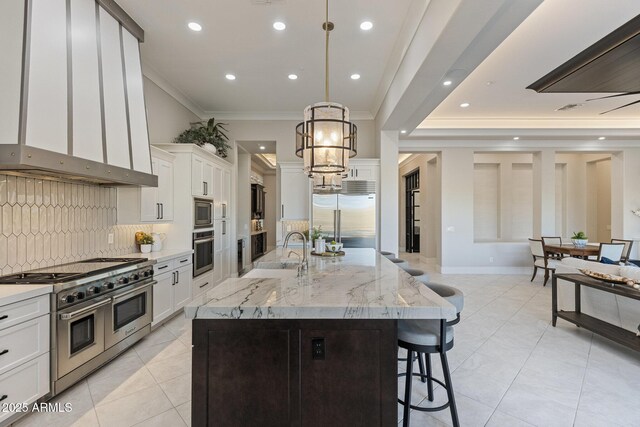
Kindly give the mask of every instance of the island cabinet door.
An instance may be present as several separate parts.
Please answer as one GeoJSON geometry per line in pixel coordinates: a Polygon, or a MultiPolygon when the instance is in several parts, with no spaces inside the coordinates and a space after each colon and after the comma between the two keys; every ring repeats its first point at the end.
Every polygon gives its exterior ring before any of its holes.
{"type": "Polygon", "coordinates": [[[397,337],[395,320],[279,320],[195,319],[193,325],[192,426],[239,426],[243,425],[324,427],[329,426],[397,426],[397,337]]]}

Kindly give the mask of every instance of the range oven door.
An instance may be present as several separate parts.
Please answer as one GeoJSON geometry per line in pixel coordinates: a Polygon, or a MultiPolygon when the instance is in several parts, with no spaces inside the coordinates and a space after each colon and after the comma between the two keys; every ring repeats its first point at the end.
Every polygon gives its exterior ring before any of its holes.
{"type": "Polygon", "coordinates": [[[123,288],[121,293],[116,293],[112,298],[112,305],[106,314],[105,323],[105,349],[109,348],[126,338],[133,333],[151,324],[153,312],[152,306],[153,302],[152,293],[152,288],[156,281],[150,279],[142,282],[138,283],[131,287],[123,288]]]}
{"type": "Polygon", "coordinates": [[[194,233],[193,246],[194,251],[193,262],[193,276],[195,277],[213,269],[214,267],[214,241],[213,232],[207,233],[194,233]],[[202,235],[206,235],[206,237],[199,237],[202,235]]]}
{"type": "Polygon", "coordinates": [[[102,353],[105,349],[105,341],[104,337],[105,327],[104,319],[111,303],[111,298],[98,298],[69,308],[58,312],[57,327],[57,378],[60,378],[70,372],[102,353]]]}

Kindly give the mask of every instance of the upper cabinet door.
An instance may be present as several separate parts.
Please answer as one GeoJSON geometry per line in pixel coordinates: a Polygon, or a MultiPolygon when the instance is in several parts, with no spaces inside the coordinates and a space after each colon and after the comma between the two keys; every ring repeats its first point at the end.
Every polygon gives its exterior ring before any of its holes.
{"type": "Polygon", "coordinates": [[[222,204],[224,203],[223,199],[222,190],[223,181],[222,174],[222,168],[218,166],[214,166],[213,187],[214,209],[214,218],[218,219],[222,218],[222,204]]]}
{"type": "Polygon", "coordinates": [[[28,87],[25,141],[27,145],[68,155],[69,142],[68,133],[68,110],[70,106],[68,102],[67,71],[67,13],[65,0],[32,0],[30,28],[38,30],[30,32],[30,45],[26,47],[28,54],[28,70],[25,70],[28,87]]]}
{"type": "Polygon", "coordinates": [[[231,215],[229,211],[231,192],[231,172],[225,168],[223,171],[222,196],[222,218],[229,218],[231,215]]]}
{"type": "Polygon", "coordinates": [[[205,161],[203,165],[203,171],[204,191],[204,195],[210,197],[214,197],[214,165],[206,161],[205,161]]]}
{"type": "Polygon", "coordinates": [[[147,126],[146,111],[144,99],[143,82],[142,75],[138,40],[126,30],[121,29],[122,44],[125,68],[126,82],[125,82],[127,102],[129,115],[129,123],[131,150],[133,165],[134,170],[147,173],[151,173],[149,141],[147,126]]]}
{"type": "Polygon", "coordinates": [[[111,165],[126,168],[131,168],[127,119],[122,56],[121,48],[120,25],[105,9],[99,8],[100,45],[102,80],[102,89],[104,112],[104,126],[107,151],[107,163],[111,165]]]}
{"type": "Polygon", "coordinates": [[[192,165],[191,169],[192,175],[192,196],[200,196],[204,195],[204,180],[203,176],[204,160],[200,157],[192,155],[192,165]]]}
{"type": "Polygon", "coordinates": [[[101,111],[97,25],[97,5],[95,0],[70,0],[72,77],[72,108],[73,113],[72,128],[71,155],[99,162],[104,162],[102,123],[101,111]]]}
{"type": "Polygon", "coordinates": [[[173,214],[173,201],[174,197],[173,192],[173,164],[164,160],[159,159],[155,159],[154,173],[158,175],[158,201],[161,205],[161,220],[168,221],[174,219],[173,214]]]}
{"type": "Polygon", "coordinates": [[[22,61],[16,60],[22,57],[24,12],[24,0],[20,1],[0,1],[0,50],[4,58],[0,71],[0,118],[0,144],[18,144],[18,138],[22,61]],[[16,58],[14,61],[8,58],[16,58]]]}

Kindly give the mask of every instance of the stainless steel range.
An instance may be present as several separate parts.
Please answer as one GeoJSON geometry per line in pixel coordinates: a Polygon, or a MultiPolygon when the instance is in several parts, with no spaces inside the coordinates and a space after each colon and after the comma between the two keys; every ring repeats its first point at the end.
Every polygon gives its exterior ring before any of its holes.
{"type": "Polygon", "coordinates": [[[51,374],[52,378],[51,397],[66,389],[122,352],[150,332],[153,309],[152,287],[156,283],[153,279],[153,262],[143,258],[97,258],[84,261],[66,264],[0,277],[0,284],[53,284],[51,303],[51,374]]]}

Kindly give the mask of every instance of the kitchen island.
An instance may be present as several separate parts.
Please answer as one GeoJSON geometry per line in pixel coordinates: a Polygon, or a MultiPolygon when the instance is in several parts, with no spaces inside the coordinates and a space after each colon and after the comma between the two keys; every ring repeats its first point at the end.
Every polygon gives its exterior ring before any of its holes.
{"type": "MultiPolygon", "coordinates": [[[[196,426],[213,425],[305,425],[347,425],[380,426],[397,425],[397,320],[455,318],[455,308],[373,249],[347,249],[344,257],[332,258],[310,257],[308,270],[298,277],[294,273],[277,277],[259,268],[249,273],[252,277],[228,279],[185,308],[186,316],[193,319],[192,425],[196,426]],[[266,277],[258,277],[262,271],[266,277]]],[[[295,262],[296,257],[286,258],[289,250],[276,249],[263,256],[257,266],[277,266],[281,261],[295,262]]]]}

